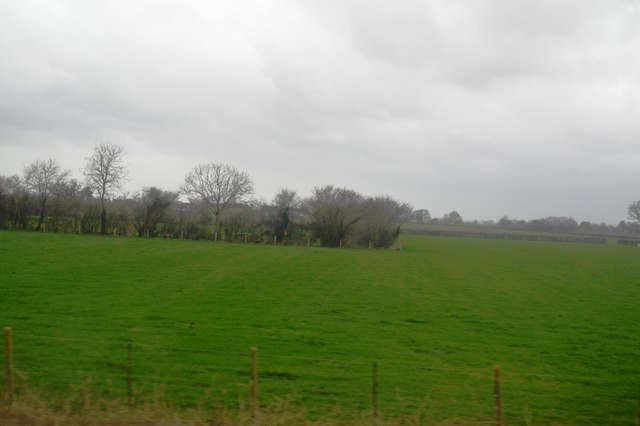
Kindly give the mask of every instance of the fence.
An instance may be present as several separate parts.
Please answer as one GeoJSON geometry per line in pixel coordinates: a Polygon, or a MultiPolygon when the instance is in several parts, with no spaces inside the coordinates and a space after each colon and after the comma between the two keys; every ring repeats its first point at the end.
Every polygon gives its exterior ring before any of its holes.
{"type": "MultiPolygon", "coordinates": [[[[338,407],[369,412],[372,419],[382,418],[383,414],[398,415],[409,412],[435,412],[435,418],[469,418],[501,426],[511,419],[516,423],[544,424],[564,421],[562,415],[545,414],[532,402],[528,413],[515,413],[509,403],[518,404],[499,366],[483,369],[453,369],[412,365],[407,368],[430,380],[431,399],[422,400],[400,395],[397,387],[391,385],[394,374],[389,371],[402,366],[389,362],[385,363],[313,358],[268,354],[260,355],[260,370],[258,348],[252,347],[245,353],[110,341],[96,341],[79,338],[19,334],[19,341],[31,341],[31,347],[49,349],[47,342],[67,353],[83,348],[92,348],[106,357],[90,360],[91,370],[75,370],[71,367],[81,360],[78,353],[72,358],[34,350],[31,355],[14,345],[14,333],[10,327],[4,327],[5,364],[5,402],[11,406],[21,386],[35,383],[49,390],[61,390],[68,384],[85,389],[92,386],[104,397],[125,399],[131,408],[146,394],[168,388],[172,398],[180,405],[193,405],[195,393],[226,404],[248,406],[252,417],[258,418],[260,407],[268,404],[273,397],[292,396],[299,404],[315,406],[322,410],[338,407]],[[304,364],[311,379],[313,391],[307,386],[302,395],[296,395],[295,382],[300,370],[281,367],[304,364]],[[28,370],[16,368],[16,364],[43,357],[51,368],[33,367],[28,370]],[[448,384],[440,380],[453,374],[472,378],[471,382],[460,379],[448,384]],[[481,384],[482,394],[477,394],[472,383],[481,384]],[[450,407],[436,407],[433,402],[440,400],[450,407]],[[359,380],[349,379],[347,372],[358,374],[359,380]],[[212,374],[216,377],[208,381],[204,377],[212,374]],[[176,368],[176,362],[181,360],[183,364],[176,368]],[[390,396],[397,393],[395,401],[390,396]],[[463,410],[468,405],[472,410],[463,410]]],[[[571,423],[590,424],[640,424],[640,401],[636,395],[627,396],[625,411],[593,414],[574,412],[568,417],[571,423]]],[[[554,377],[536,374],[509,375],[510,379],[526,380],[532,383],[543,381],[601,383],[594,391],[610,388],[611,384],[601,378],[576,376],[554,377]]]]}

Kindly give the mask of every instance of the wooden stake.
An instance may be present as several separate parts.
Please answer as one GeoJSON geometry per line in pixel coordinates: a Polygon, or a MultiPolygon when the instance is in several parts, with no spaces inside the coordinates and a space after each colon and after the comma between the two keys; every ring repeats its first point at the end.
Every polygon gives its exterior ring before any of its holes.
{"type": "Polygon", "coordinates": [[[5,353],[5,360],[6,382],[6,397],[7,405],[11,406],[13,402],[14,385],[13,376],[13,359],[12,336],[12,327],[4,327],[5,353]]]}
{"type": "Polygon", "coordinates": [[[377,362],[373,362],[372,375],[372,406],[373,422],[375,426],[377,420],[378,414],[378,366],[377,362]]]}
{"type": "Polygon", "coordinates": [[[250,347],[251,359],[250,387],[250,403],[251,415],[255,422],[257,422],[258,408],[258,370],[257,347],[250,347]]]}
{"type": "Polygon", "coordinates": [[[494,390],[495,406],[496,426],[503,426],[502,404],[501,395],[501,383],[500,379],[501,367],[499,366],[495,366],[494,371],[494,390]]]}

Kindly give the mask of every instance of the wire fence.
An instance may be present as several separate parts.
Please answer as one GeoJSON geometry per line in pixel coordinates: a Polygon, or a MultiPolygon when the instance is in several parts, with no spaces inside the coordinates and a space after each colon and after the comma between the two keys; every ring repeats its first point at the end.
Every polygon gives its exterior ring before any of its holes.
{"type": "Polygon", "coordinates": [[[640,381],[637,375],[622,376],[605,373],[601,376],[561,375],[503,370],[493,366],[466,368],[431,365],[405,359],[370,360],[346,358],[344,353],[336,353],[334,357],[315,357],[276,353],[273,349],[258,352],[257,359],[253,362],[249,348],[245,351],[180,346],[131,340],[103,340],[80,337],[21,333],[16,336],[5,328],[5,399],[9,402],[24,389],[41,389],[51,395],[70,395],[76,392],[88,392],[103,398],[125,400],[131,405],[158,394],[180,407],[197,406],[213,402],[231,407],[267,405],[279,398],[287,398],[312,413],[335,409],[369,411],[375,416],[384,415],[394,416],[415,413],[441,418],[470,418],[494,422],[541,424],[568,421],[584,424],[640,424],[640,381]],[[251,400],[259,385],[259,402],[251,400]]]}

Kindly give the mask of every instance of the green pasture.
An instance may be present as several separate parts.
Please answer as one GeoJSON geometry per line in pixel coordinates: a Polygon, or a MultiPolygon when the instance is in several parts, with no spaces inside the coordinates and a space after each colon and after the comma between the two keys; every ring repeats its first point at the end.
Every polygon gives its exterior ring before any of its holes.
{"type": "Polygon", "coordinates": [[[379,410],[383,417],[414,416],[424,421],[447,419],[490,420],[493,416],[493,367],[501,365],[504,411],[507,424],[636,424],[640,413],[640,248],[618,246],[403,236],[400,250],[337,249],[13,232],[0,232],[0,323],[13,327],[18,393],[38,391],[57,402],[83,395],[127,400],[128,342],[131,346],[134,403],[156,394],[179,406],[242,405],[247,401],[249,376],[249,347],[258,347],[261,404],[284,397],[316,414],[331,409],[370,410],[373,361],[378,363],[379,410]]]}

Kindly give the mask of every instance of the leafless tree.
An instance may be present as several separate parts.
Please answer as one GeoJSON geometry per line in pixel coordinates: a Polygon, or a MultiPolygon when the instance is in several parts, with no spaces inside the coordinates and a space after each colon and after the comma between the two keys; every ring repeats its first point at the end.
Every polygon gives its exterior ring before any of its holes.
{"type": "Polygon", "coordinates": [[[412,209],[409,204],[399,202],[387,196],[379,196],[377,197],[368,197],[362,202],[363,215],[356,225],[354,231],[354,236],[357,245],[379,248],[389,247],[396,243],[400,233],[400,225],[411,217],[412,209]]]}
{"type": "Polygon", "coordinates": [[[441,220],[440,223],[447,225],[451,225],[458,226],[463,224],[463,220],[461,216],[456,210],[444,215],[441,220]]]}
{"type": "Polygon", "coordinates": [[[299,206],[300,200],[298,196],[296,191],[288,188],[283,188],[276,194],[273,200],[274,205],[279,208],[295,208],[299,206]]]}
{"type": "Polygon", "coordinates": [[[25,166],[23,172],[25,185],[31,191],[37,194],[39,209],[39,219],[37,229],[40,230],[44,221],[46,204],[55,189],[60,186],[63,181],[69,176],[70,172],[62,169],[56,160],[50,158],[47,160],[37,160],[25,166]]]}
{"type": "Polygon", "coordinates": [[[2,188],[2,192],[8,197],[8,208],[10,217],[9,228],[25,228],[27,223],[27,206],[29,203],[29,193],[22,179],[17,175],[13,175],[11,176],[0,176],[0,188],[2,188]]]}
{"type": "Polygon", "coordinates": [[[336,247],[346,240],[352,228],[356,222],[361,219],[363,213],[362,204],[364,197],[360,194],[354,191],[343,188],[336,188],[330,184],[326,186],[314,188],[312,196],[306,201],[306,206],[311,216],[311,227],[315,236],[319,239],[322,246],[327,247],[336,247]]]}
{"type": "Polygon", "coordinates": [[[142,193],[135,196],[134,198],[136,205],[134,208],[134,226],[138,232],[138,236],[155,236],[156,229],[168,208],[178,199],[178,192],[165,191],[155,187],[143,188],[142,193]]]}
{"type": "Polygon", "coordinates": [[[410,221],[414,223],[426,223],[431,219],[431,215],[427,209],[419,209],[413,211],[410,216],[410,221]]]}
{"type": "Polygon", "coordinates": [[[184,182],[181,188],[181,192],[189,197],[190,201],[199,201],[214,215],[215,239],[217,240],[221,216],[232,204],[247,202],[254,191],[253,181],[249,175],[232,166],[224,164],[211,162],[206,164],[199,164],[186,174],[184,182]]]}
{"type": "Polygon", "coordinates": [[[81,182],[72,178],[63,181],[53,189],[53,197],[48,208],[49,219],[48,228],[54,231],[73,232],[80,232],[80,226],[83,214],[84,205],[83,200],[83,188],[81,182]]]}
{"type": "Polygon", "coordinates": [[[109,143],[102,143],[94,147],[94,151],[86,160],[85,166],[82,172],[85,177],[86,185],[92,190],[96,192],[100,201],[101,213],[101,223],[100,228],[102,234],[106,233],[106,200],[113,195],[115,191],[119,190],[127,179],[128,172],[124,163],[124,147],[122,146],[109,143]]]}
{"type": "Polygon", "coordinates": [[[628,212],[628,218],[634,221],[638,224],[640,224],[640,199],[639,201],[635,201],[631,203],[628,207],[627,214],[628,212]]]}
{"type": "Polygon", "coordinates": [[[292,222],[290,218],[290,210],[300,207],[300,201],[296,191],[288,188],[283,188],[277,193],[272,202],[273,206],[270,214],[271,216],[269,221],[277,240],[283,241],[291,235],[292,227],[292,222]]]}

